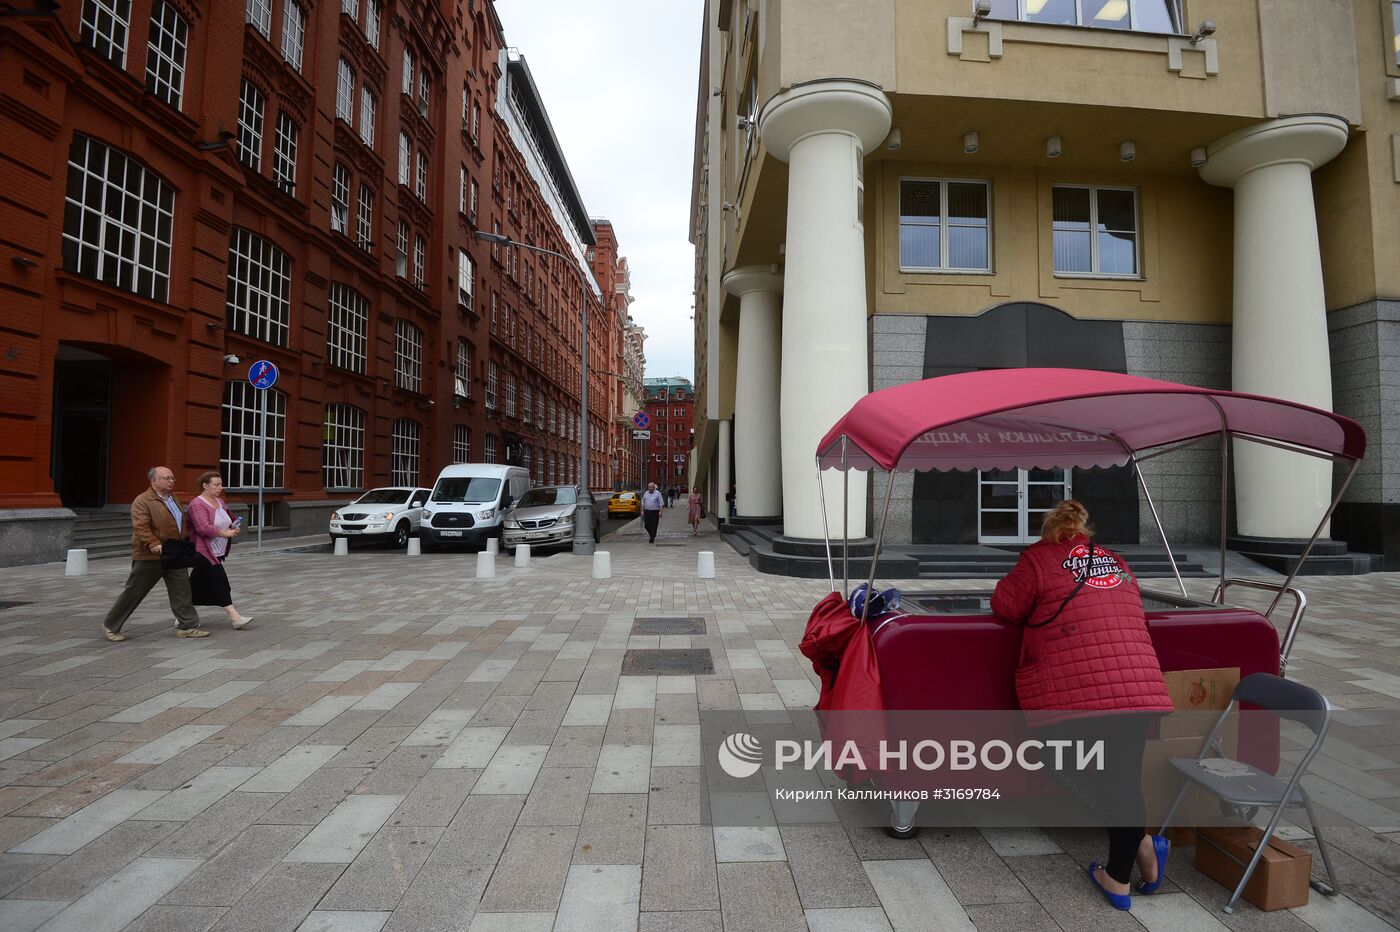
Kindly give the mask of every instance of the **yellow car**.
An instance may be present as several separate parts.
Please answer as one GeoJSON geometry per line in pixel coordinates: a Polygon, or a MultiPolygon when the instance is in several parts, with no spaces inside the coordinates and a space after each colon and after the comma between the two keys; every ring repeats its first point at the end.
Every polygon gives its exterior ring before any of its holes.
{"type": "Polygon", "coordinates": [[[615,494],[608,500],[607,511],[609,517],[624,515],[639,516],[641,510],[640,497],[637,492],[621,492],[615,494]]]}

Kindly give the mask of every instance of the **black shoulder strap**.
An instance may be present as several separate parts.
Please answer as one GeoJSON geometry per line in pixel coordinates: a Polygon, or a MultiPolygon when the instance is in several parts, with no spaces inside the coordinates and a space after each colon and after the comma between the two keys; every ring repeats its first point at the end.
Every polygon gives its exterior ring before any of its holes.
{"type": "Polygon", "coordinates": [[[1025,627],[1034,628],[1046,626],[1055,620],[1067,605],[1079,592],[1089,577],[1092,566],[1092,562],[1094,554],[1094,543],[1091,539],[1088,551],[1088,561],[1083,575],[1075,586],[1052,615],[1043,621],[1035,624],[1027,623],[1025,627]]]}

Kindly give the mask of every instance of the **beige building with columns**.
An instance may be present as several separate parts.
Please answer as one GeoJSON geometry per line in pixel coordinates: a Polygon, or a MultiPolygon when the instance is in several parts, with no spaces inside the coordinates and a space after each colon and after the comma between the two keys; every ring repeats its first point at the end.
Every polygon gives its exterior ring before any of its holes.
{"type": "MultiPolygon", "coordinates": [[[[740,522],[768,523],[799,542],[824,535],[813,454],[818,438],[862,393],[901,382],[978,368],[1057,366],[1103,369],[1285,397],[1354,416],[1369,430],[1370,451],[1333,522],[1333,536],[1400,569],[1400,104],[1399,3],[1376,0],[993,0],[984,16],[967,0],[707,0],[698,86],[692,229],[696,253],[696,481],[713,496],[735,484],[740,522]]],[[[1013,545],[1035,537],[1040,510],[1067,494],[1087,500],[1106,543],[1160,543],[1131,475],[1108,471],[901,474],[894,479],[890,540],[895,543],[1013,545]]],[[[1266,553],[1310,534],[1331,496],[1334,478],[1327,464],[1236,442],[1229,533],[1241,551],[1266,553]]],[[[1144,468],[1173,545],[1216,540],[1219,450],[1205,446],[1144,468]]],[[[868,500],[884,480],[851,477],[850,537],[867,536],[868,500]]],[[[840,535],[840,478],[827,474],[828,525],[840,535]]]]}

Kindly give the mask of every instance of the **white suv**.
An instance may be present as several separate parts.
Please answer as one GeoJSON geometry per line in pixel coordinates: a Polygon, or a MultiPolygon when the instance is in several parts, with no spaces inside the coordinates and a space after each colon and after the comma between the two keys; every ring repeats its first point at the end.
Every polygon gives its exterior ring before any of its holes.
{"type": "Polygon", "coordinates": [[[398,547],[406,547],[409,537],[419,533],[422,510],[429,497],[428,489],[410,487],[383,487],[367,491],[356,501],[333,512],[330,519],[329,532],[332,541],[342,537],[390,540],[398,547]]]}

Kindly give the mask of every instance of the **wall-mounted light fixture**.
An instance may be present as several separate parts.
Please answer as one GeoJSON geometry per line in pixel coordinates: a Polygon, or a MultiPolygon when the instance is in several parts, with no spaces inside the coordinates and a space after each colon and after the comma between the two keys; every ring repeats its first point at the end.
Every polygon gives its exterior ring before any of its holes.
{"type": "Polygon", "coordinates": [[[968,154],[973,154],[979,151],[980,146],[979,139],[979,135],[977,131],[969,131],[965,133],[963,143],[963,151],[968,154]]]}
{"type": "Polygon", "coordinates": [[[1197,44],[1204,39],[1215,34],[1217,27],[1215,21],[1211,20],[1204,20],[1199,25],[1196,32],[1192,35],[1190,41],[1193,46],[1197,44]]]}
{"type": "Polygon", "coordinates": [[[1051,159],[1059,157],[1062,153],[1062,148],[1061,137],[1057,135],[1046,138],[1046,157],[1051,159]]]}
{"type": "Polygon", "coordinates": [[[1194,168],[1199,168],[1206,164],[1207,158],[1207,151],[1205,147],[1196,147],[1191,150],[1190,159],[1190,165],[1194,168]]]}
{"type": "Polygon", "coordinates": [[[218,133],[218,141],[213,141],[195,142],[195,148],[199,151],[211,151],[223,148],[228,147],[236,137],[233,132],[226,130],[220,130],[218,133]]]}
{"type": "Polygon", "coordinates": [[[12,264],[17,267],[26,269],[38,267],[38,262],[25,256],[19,255],[13,255],[11,259],[12,264]]]}
{"type": "Polygon", "coordinates": [[[1136,151],[1135,142],[1130,140],[1125,140],[1120,144],[1119,155],[1120,161],[1129,162],[1134,160],[1136,156],[1136,151]]]}
{"type": "Polygon", "coordinates": [[[973,22],[975,26],[982,20],[990,16],[992,9],[992,5],[991,0],[975,0],[973,11],[973,22]]]}
{"type": "Polygon", "coordinates": [[[886,139],[885,144],[886,149],[892,151],[898,151],[902,146],[902,134],[900,128],[896,127],[891,129],[886,139]]]}

